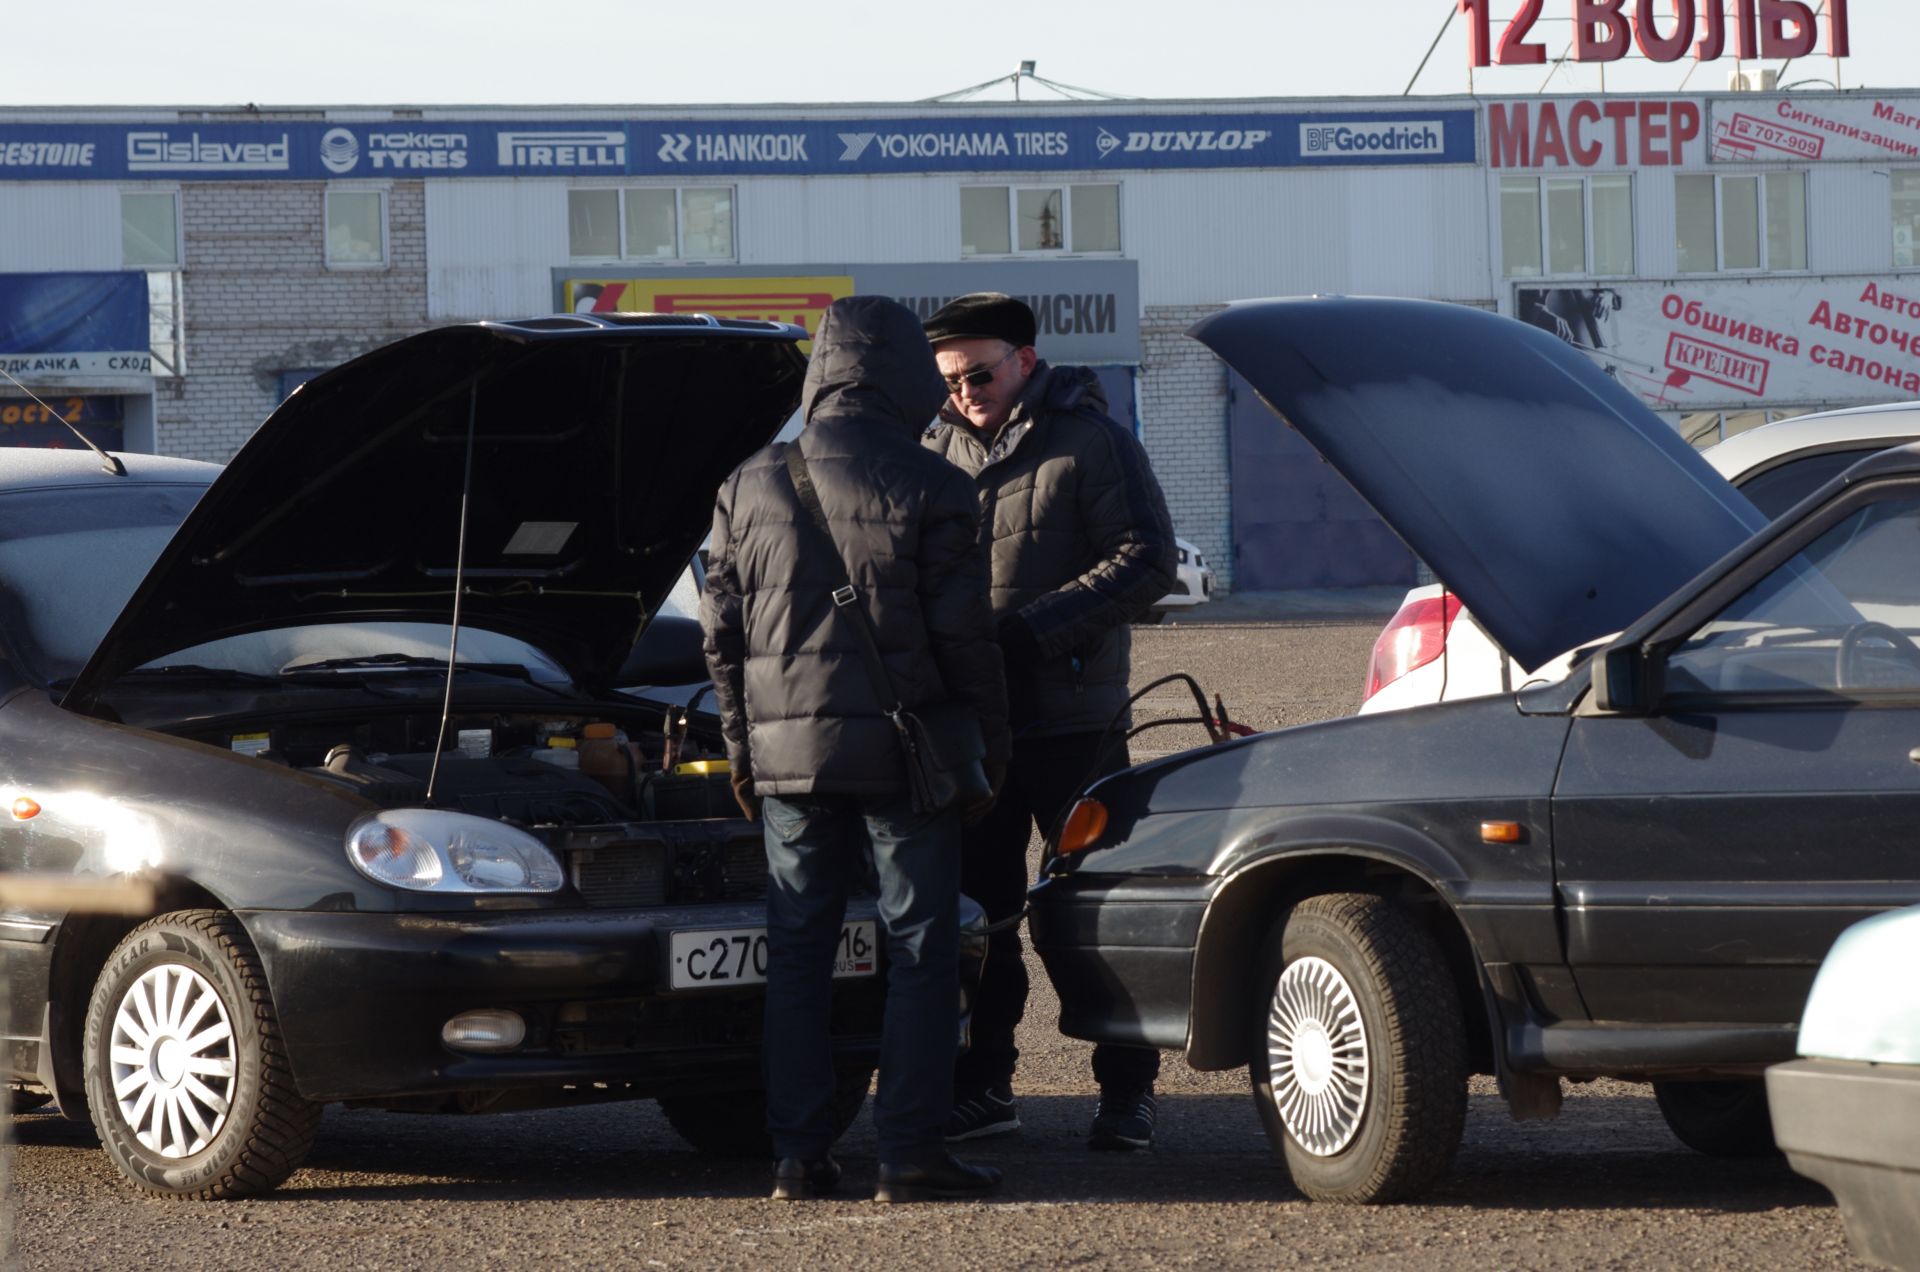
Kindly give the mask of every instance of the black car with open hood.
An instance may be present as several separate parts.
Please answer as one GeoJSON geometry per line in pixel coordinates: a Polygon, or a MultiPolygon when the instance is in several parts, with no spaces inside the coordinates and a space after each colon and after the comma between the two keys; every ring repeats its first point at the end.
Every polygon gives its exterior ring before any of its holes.
{"type": "MultiPolygon", "coordinates": [[[[706,677],[683,617],[661,616],[709,525],[715,491],[737,463],[770,440],[798,403],[805,364],[799,327],[689,315],[583,315],[442,327],[376,350],[309,381],[271,416],[225,468],[129,455],[119,476],[84,454],[0,451],[0,788],[0,986],[0,1092],[92,1121],[123,1174],[152,1192],[213,1198],[268,1190],[299,1165],[326,1102],[464,1112],[652,1095],[691,1142],[716,1151],[764,1152],[759,1059],[766,869],[760,826],[739,817],[713,719],[620,686],[637,666],[677,682],[706,677]],[[116,915],[79,913],[63,899],[73,883],[117,883],[116,915]]],[[[858,1109],[877,1051],[883,971],[874,906],[857,899],[846,918],[834,1005],[842,1117],[858,1109]]]]}
{"type": "Polygon", "coordinates": [[[1920,899],[1920,762],[1920,446],[1870,456],[1770,523],[1656,417],[1566,343],[1499,315],[1426,301],[1318,298],[1245,302],[1205,319],[1191,331],[1249,381],[1460,595],[1501,644],[1526,666],[1575,650],[1574,675],[1499,695],[1310,725],[1171,755],[1098,782],[1068,820],[1031,895],[1033,940],[1060,995],[1062,1029],[1085,1039],[1178,1049],[1201,1070],[1247,1066],[1268,1138],[1298,1187],[1315,1199],[1366,1203],[1416,1195],[1445,1173],[1462,1131],[1468,1074],[1494,1073],[1516,1118],[1554,1115],[1566,1077],[1650,1081],[1667,1122],[1684,1142],[1712,1155],[1768,1152],[1771,1141],[1761,1070],[1793,1054],[1796,1021],[1827,945],[1853,919],[1920,899]]]}

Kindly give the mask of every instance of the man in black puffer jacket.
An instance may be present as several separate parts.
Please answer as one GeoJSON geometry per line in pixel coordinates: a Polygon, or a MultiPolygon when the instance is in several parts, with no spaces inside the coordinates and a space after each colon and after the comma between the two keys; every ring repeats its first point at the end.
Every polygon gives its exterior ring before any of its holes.
{"type": "Polygon", "coordinates": [[[816,333],[804,390],[805,429],[797,440],[758,451],[728,478],[717,499],[701,622],[736,791],[749,817],[764,812],[769,870],[765,1069],[777,1199],[813,1196],[831,1189],[840,1173],[830,1156],[834,1075],[829,1028],[832,966],[849,888],[875,868],[888,957],[888,985],[875,1112],[882,1202],[978,1194],[998,1184],[999,1172],[957,1162],[943,1144],[957,1041],[958,919],[961,809],[921,815],[912,809],[899,740],[875,689],[852,613],[839,614],[831,596],[842,581],[829,553],[837,551],[868,615],[891,680],[909,709],[955,700],[971,704],[982,726],[988,773],[998,787],[1010,750],[1001,657],[995,643],[973,483],[918,444],[919,432],[946,396],[930,348],[910,310],[882,297],[851,297],[829,306],[816,333]],[[787,447],[799,447],[836,543],[828,546],[797,494],[787,464],[787,447]]]}
{"type": "MultiPolygon", "coordinates": [[[[1131,621],[1173,587],[1177,550],[1165,500],[1137,438],[1107,415],[1105,399],[1091,370],[1049,366],[1036,356],[1034,315],[1026,303],[999,293],[976,293],[954,300],[925,323],[951,399],[922,442],[975,478],[990,549],[993,605],[1012,707],[1013,757],[999,803],[967,832],[962,886],[995,922],[1019,915],[1031,877],[1026,850],[1033,825],[1048,836],[1088,780],[1127,765],[1125,746],[1107,744],[1110,726],[1127,727],[1131,621]]],[[[1018,1056],[1013,1041],[1029,984],[1017,931],[1011,927],[992,936],[972,1025],[972,1047],[960,1060],[950,1141],[1010,1132],[1020,1126],[1010,1083],[1018,1056]]],[[[1102,1044],[1092,1058],[1102,1097],[1090,1133],[1091,1146],[1109,1149],[1147,1148],[1153,1136],[1158,1051],[1102,1044]]]]}

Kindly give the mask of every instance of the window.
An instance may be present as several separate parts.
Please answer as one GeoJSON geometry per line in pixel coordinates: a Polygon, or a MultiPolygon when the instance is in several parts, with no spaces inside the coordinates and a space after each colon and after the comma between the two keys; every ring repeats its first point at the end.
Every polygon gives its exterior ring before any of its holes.
{"type": "Polygon", "coordinates": [[[1920,256],[1916,250],[1920,245],[1920,189],[1920,170],[1894,170],[1891,174],[1893,262],[1894,267],[1912,267],[1920,264],[1920,256]]]}
{"type": "Polygon", "coordinates": [[[331,267],[363,267],[385,265],[387,257],[386,232],[386,192],[379,190],[329,190],[326,195],[326,262],[331,267]]]}
{"type": "Polygon", "coordinates": [[[1807,241],[1805,173],[1795,171],[1758,174],[1682,175],[1676,178],[1676,232],[1677,270],[1682,273],[1751,270],[1805,270],[1807,241]]]}
{"type": "Polygon", "coordinates": [[[569,255],[576,259],[669,260],[727,260],[735,257],[733,188],[632,187],[575,189],[568,192],[569,255]]]}
{"type": "Polygon", "coordinates": [[[1502,178],[1500,196],[1503,269],[1507,277],[1531,277],[1543,275],[1620,275],[1634,272],[1634,249],[1631,177],[1625,174],[1587,177],[1502,178]]]}
{"type": "Polygon", "coordinates": [[[1119,188],[1116,184],[1036,187],[966,186],[961,189],[962,255],[1056,252],[1117,252],[1120,248],[1119,188]]]}
{"type": "Polygon", "coordinates": [[[181,260],[178,226],[178,194],[169,192],[125,192],[121,193],[123,264],[130,268],[178,268],[181,260]]]}
{"type": "Polygon", "coordinates": [[[1668,661],[1668,685],[1675,694],[1843,693],[1850,696],[1892,692],[1912,694],[1920,685],[1920,580],[1911,567],[1915,542],[1920,539],[1920,499],[1908,497],[1873,502],[1845,517],[1715,616],[1679,647],[1668,661]]]}

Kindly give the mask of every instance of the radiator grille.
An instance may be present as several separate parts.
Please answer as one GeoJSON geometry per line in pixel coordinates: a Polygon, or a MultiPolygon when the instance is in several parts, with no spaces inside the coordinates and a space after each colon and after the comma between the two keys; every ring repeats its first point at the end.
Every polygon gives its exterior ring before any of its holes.
{"type": "Polygon", "coordinates": [[[609,843],[571,853],[573,883],[585,902],[595,908],[629,908],[763,898],[767,892],[768,874],[763,841],[757,836],[743,836],[720,842],[684,843],[672,846],[655,839],[609,843]]]}

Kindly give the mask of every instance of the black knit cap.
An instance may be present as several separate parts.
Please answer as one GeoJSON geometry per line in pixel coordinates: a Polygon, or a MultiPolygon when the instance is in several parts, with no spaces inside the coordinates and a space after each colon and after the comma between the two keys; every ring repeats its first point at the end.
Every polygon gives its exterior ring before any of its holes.
{"type": "Polygon", "coordinates": [[[934,344],[949,340],[981,338],[1000,339],[1018,348],[1034,345],[1037,331],[1035,316],[1027,303],[1006,294],[995,292],[978,292],[956,298],[935,312],[924,324],[927,340],[934,344]]]}

